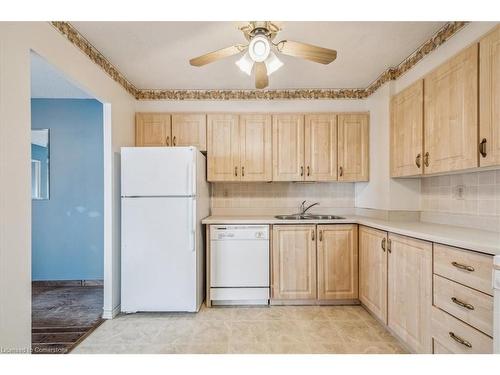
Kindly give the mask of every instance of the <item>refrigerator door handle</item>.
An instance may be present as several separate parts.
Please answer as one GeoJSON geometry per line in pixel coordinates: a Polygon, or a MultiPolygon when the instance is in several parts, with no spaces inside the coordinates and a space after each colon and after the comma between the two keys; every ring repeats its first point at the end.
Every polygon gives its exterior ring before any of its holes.
{"type": "Polygon", "coordinates": [[[196,183],[197,179],[196,172],[196,154],[193,150],[193,159],[191,163],[189,163],[187,174],[188,174],[188,188],[190,192],[191,195],[196,195],[196,183]]]}
{"type": "Polygon", "coordinates": [[[189,247],[192,252],[196,251],[195,247],[196,225],[196,201],[193,197],[193,199],[190,199],[190,203],[191,207],[189,209],[189,217],[188,228],[190,228],[189,233],[189,247]]]}

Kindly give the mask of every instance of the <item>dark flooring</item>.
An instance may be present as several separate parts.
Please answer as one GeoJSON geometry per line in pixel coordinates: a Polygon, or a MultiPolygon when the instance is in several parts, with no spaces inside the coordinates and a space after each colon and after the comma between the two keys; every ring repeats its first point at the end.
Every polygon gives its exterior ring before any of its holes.
{"type": "Polygon", "coordinates": [[[102,318],[103,298],[103,286],[32,286],[32,353],[37,354],[61,354],[68,353],[82,340],[103,322],[102,318]]]}

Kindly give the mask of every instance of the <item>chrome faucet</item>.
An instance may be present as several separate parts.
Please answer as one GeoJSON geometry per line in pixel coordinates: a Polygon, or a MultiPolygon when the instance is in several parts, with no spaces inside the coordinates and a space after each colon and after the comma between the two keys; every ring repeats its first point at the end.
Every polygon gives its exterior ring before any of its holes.
{"type": "Polygon", "coordinates": [[[305,206],[306,200],[305,200],[301,203],[300,207],[300,211],[301,209],[300,215],[305,215],[308,210],[315,206],[321,204],[318,202],[316,202],[306,207],[305,206]]]}

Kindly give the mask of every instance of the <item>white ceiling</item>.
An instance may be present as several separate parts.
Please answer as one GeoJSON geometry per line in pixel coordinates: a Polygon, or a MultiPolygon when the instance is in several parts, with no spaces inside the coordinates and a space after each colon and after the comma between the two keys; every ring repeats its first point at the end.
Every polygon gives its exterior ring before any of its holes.
{"type": "Polygon", "coordinates": [[[59,98],[90,99],[94,98],[72,83],[58,70],[43,58],[35,52],[31,52],[31,98],[59,98]]]}
{"type": "MultiPolygon", "coordinates": [[[[254,89],[253,79],[240,71],[234,63],[239,58],[235,56],[201,67],[190,67],[188,60],[199,55],[245,41],[243,35],[237,28],[242,22],[72,22],[73,26],[86,38],[138,88],[183,89],[254,89]]],[[[398,64],[438,30],[445,23],[441,22],[280,22],[282,29],[275,41],[286,39],[300,41],[338,50],[338,58],[327,66],[287,56],[279,55],[285,65],[270,77],[269,89],[304,88],[365,88],[387,68],[398,64]]]]}

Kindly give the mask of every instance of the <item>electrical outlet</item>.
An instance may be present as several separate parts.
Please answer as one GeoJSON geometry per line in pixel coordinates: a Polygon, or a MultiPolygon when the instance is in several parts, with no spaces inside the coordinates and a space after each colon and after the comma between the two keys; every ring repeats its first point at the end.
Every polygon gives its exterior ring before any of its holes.
{"type": "Polygon", "coordinates": [[[465,198],[465,185],[457,185],[453,187],[452,194],[453,199],[460,200],[464,200],[465,198]]]}

